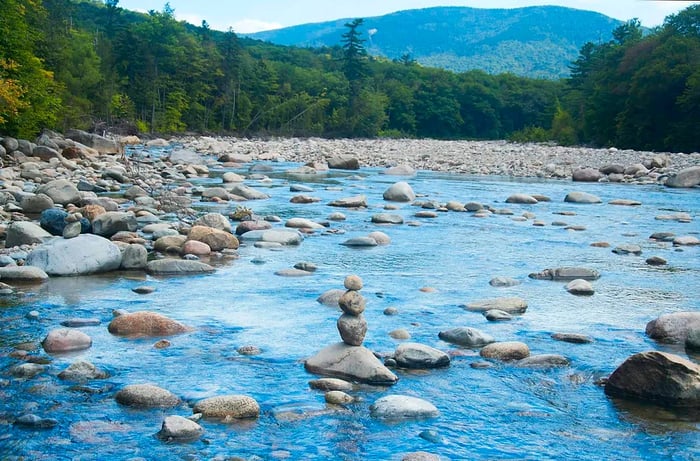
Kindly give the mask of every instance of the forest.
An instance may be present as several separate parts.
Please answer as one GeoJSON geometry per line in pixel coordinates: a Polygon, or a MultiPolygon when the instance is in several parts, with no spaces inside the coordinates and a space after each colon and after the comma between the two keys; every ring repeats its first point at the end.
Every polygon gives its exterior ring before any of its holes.
{"type": "Polygon", "coordinates": [[[312,49],[279,46],[211,29],[205,21],[198,27],[176,19],[174,10],[166,3],[163,10],[142,14],[120,8],[118,0],[4,0],[0,21],[0,135],[32,138],[46,128],[62,131],[74,128],[120,133],[171,134],[194,133],[243,136],[404,137],[447,139],[496,139],[590,145],[662,151],[700,151],[700,138],[694,134],[700,123],[700,4],[667,17],[663,25],[648,32],[635,19],[616,28],[610,41],[583,45],[568,78],[559,80],[531,79],[507,74],[492,75],[477,70],[458,73],[418,65],[409,54],[393,60],[368,56],[361,17],[346,24],[336,46],[312,49]]]}

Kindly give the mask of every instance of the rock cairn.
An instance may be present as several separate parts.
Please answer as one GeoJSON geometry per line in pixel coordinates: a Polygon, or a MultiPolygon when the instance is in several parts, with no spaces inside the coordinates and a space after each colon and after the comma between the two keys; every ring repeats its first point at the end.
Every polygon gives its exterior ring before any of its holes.
{"type": "Polygon", "coordinates": [[[363,314],[366,306],[366,302],[364,298],[359,292],[362,288],[363,284],[361,278],[356,275],[348,275],[344,281],[344,286],[347,290],[340,298],[338,303],[343,313],[336,323],[342,340],[346,344],[352,346],[361,346],[364,340],[367,330],[367,323],[363,314]]]}

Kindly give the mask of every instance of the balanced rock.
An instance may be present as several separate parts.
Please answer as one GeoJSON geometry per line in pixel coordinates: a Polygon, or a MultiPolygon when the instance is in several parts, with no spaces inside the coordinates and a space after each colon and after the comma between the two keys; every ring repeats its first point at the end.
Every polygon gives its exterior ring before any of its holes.
{"type": "Polygon", "coordinates": [[[344,287],[348,290],[358,291],[362,289],[363,285],[362,279],[356,275],[348,275],[344,280],[344,287]]]}
{"type": "Polygon", "coordinates": [[[92,339],[88,335],[81,331],[75,329],[65,328],[55,329],[50,331],[42,342],[42,345],[45,351],[49,353],[61,353],[82,350],[90,348],[92,344],[92,339]]]}
{"type": "Polygon", "coordinates": [[[375,418],[387,420],[419,419],[436,417],[440,414],[438,409],[432,404],[426,400],[411,396],[401,395],[389,395],[376,400],[370,407],[370,415],[375,418]]]}
{"type": "Polygon", "coordinates": [[[149,337],[167,336],[179,334],[191,331],[190,328],[176,321],[155,312],[142,311],[133,313],[124,314],[114,318],[110,323],[108,327],[108,331],[113,334],[121,336],[140,337],[144,336],[149,337]]]}
{"type": "Polygon", "coordinates": [[[364,340],[367,330],[367,323],[363,315],[352,315],[345,313],[337,320],[337,328],[344,343],[353,346],[360,346],[364,340]]]}
{"type": "Polygon", "coordinates": [[[659,351],[649,351],[636,354],[625,360],[610,376],[605,386],[605,393],[612,396],[627,398],[657,403],[664,405],[696,408],[700,407],[700,366],[679,356],[659,351]]]}
{"type": "Polygon", "coordinates": [[[367,348],[360,346],[350,346],[341,342],[329,346],[323,349],[314,356],[305,361],[305,369],[311,373],[344,379],[353,380],[369,384],[392,385],[398,381],[398,377],[382,364],[376,356],[367,348]]]}
{"type": "Polygon", "coordinates": [[[239,419],[257,418],[260,413],[260,407],[256,400],[251,397],[244,395],[227,395],[208,398],[200,401],[195,404],[193,408],[193,413],[200,413],[206,418],[239,419]]]}
{"type": "Polygon", "coordinates": [[[128,385],[116,393],[115,398],[118,403],[125,406],[140,408],[171,408],[180,404],[180,399],[174,394],[167,390],[151,384],[136,384],[134,385],[128,385]]]}
{"type": "Polygon", "coordinates": [[[405,368],[416,369],[427,369],[445,367],[450,365],[450,357],[444,352],[426,345],[418,343],[402,343],[397,348],[394,355],[394,358],[398,366],[405,368]]]}
{"type": "Polygon", "coordinates": [[[338,300],[338,304],[341,309],[347,314],[356,316],[361,314],[365,311],[366,303],[364,297],[358,292],[353,290],[349,290],[342,294],[338,300]]]}

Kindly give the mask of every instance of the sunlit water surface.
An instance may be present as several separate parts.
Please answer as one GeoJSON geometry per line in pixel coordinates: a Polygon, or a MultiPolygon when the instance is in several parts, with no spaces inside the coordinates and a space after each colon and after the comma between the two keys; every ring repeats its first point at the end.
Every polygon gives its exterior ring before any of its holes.
{"type": "MultiPolygon", "coordinates": [[[[273,196],[269,200],[245,203],[258,214],[325,220],[332,212],[343,211],[348,219],[330,223],[330,229],[345,232],[310,234],[300,246],[273,251],[242,245],[238,259],[219,266],[214,275],[177,278],[153,278],[137,273],[53,279],[18,302],[8,301],[0,309],[0,459],[208,459],[238,456],[248,459],[287,459],[398,460],[407,452],[425,450],[450,459],[700,459],[700,426],[697,420],[666,410],[609,399],[595,381],[610,374],[629,354],[656,348],[687,356],[682,347],[660,345],[644,336],[645,323],[664,313],[700,309],[700,247],[677,247],[648,240],[652,232],[667,231],[682,235],[699,233],[700,190],[671,190],[663,187],[470,177],[421,172],[411,179],[385,176],[375,170],[321,174],[314,177],[289,176],[283,172],[298,165],[273,162],[269,182],[247,182],[273,196]],[[364,345],[379,353],[391,353],[399,343],[387,334],[400,327],[409,330],[412,340],[453,353],[450,368],[426,372],[397,371],[400,381],[391,388],[360,386],[352,394],[360,399],[343,411],[325,411],[324,394],[310,389],[302,361],[339,338],[335,325],[340,311],[315,302],[324,290],[342,288],[344,276],[353,273],[363,277],[369,329],[364,345]],[[479,351],[463,350],[438,340],[438,331],[460,326],[476,327],[500,339],[526,342],[533,353],[558,353],[571,359],[571,367],[551,370],[521,369],[507,363],[486,369],[471,369],[479,351]],[[261,403],[260,419],[236,425],[204,421],[203,439],[189,444],[167,444],[154,437],[165,415],[191,415],[191,404],[199,399],[224,394],[248,394],[261,403]],[[33,342],[36,355],[45,355],[38,344],[47,332],[69,317],[98,317],[103,324],[82,329],[94,339],[91,349],[68,356],[52,356],[47,371],[28,381],[10,377],[9,368],[20,362],[7,356],[18,343],[33,342]],[[510,208],[515,214],[476,218],[470,213],[445,212],[433,219],[412,217],[418,208],[404,203],[396,213],[422,225],[379,226],[369,222],[372,214],[384,211],[383,191],[401,178],[409,181],[421,200],[479,202],[498,208],[510,208]],[[108,334],[107,325],[114,309],[156,311],[196,328],[195,332],[170,338],[171,348],[154,349],[155,339],[123,339],[108,334]],[[368,407],[375,399],[391,393],[413,395],[434,403],[442,414],[436,419],[387,423],[370,419],[368,407]],[[185,403],[172,410],[133,410],[116,404],[113,393],[126,384],[154,383],[179,395],[185,403]],[[568,295],[562,283],[528,279],[528,273],[568,265],[595,268],[602,273],[591,298],[568,295]],[[527,312],[510,322],[491,323],[459,306],[471,300],[516,295],[529,301],[527,312]],[[112,377],[88,384],[101,392],[93,394],[72,390],[56,375],[79,358],[109,371],[112,377]],[[364,249],[347,248],[340,243],[378,229],[392,237],[391,245],[364,249]],[[52,430],[30,430],[11,425],[14,418],[27,412],[59,420],[52,430]],[[328,206],[329,201],[358,194],[366,194],[369,210],[341,210],[328,206]],[[302,261],[313,262],[320,267],[311,277],[285,278],[273,274],[302,261]],[[291,205],[290,184],[311,185],[318,204],[291,205]],[[532,205],[505,205],[505,198],[516,192],[545,194],[553,200],[532,205]],[[599,195],[603,205],[564,204],[564,196],[573,189],[599,195]],[[596,339],[592,344],[577,345],[551,340],[552,332],[584,333],[596,339]],[[517,278],[523,284],[509,288],[491,288],[488,280],[498,275],[517,278]],[[625,243],[640,244],[643,256],[619,256],[610,249],[625,243]],[[654,217],[681,211],[692,214],[693,222],[659,221],[654,217]],[[533,212],[546,226],[511,219],[525,212],[533,212]],[[261,355],[241,356],[235,350],[242,345],[258,345],[261,355]],[[612,206],[606,202],[620,198],[640,200],[639,207],[612,206]],[[663,267],[648,266],[645,257],[659,255],[670,263],[663,267]],[[148,283],[158,290],[150,295],[136,295],[131,289],[148,283]],[[582,232],[551,225],[555,220],[586,227],[582,232]],[[38,321],[24,317],[31,309],[41,313],[38,321]],[[399,315],[383,316],[386,307],[397,307],[399,315]],[[590,247],[596,241],[610,242],[611,248],[590,247]],[[420,437],[422,431],[434,431],[438,436],[420,437]],[[575,211],[574,217],[557,213],[575,211]]],[[[199,209],[229,213],[237,204],[201,203],[199,209]]],[[[201,185],[217,184],[215,178],[199,181],[201,185]]]]}

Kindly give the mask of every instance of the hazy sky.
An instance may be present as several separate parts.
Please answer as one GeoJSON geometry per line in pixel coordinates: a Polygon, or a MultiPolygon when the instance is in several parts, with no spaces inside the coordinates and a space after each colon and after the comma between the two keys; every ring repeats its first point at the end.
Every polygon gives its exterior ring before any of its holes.
{"type": "MultiPolygon", "coordinates": [[[[512,8],[536,5],[559,5],[573,8],[597,11],[614,18],[622,20],[638,18],[644,26],[651,27],[660,25],[668,14],[675,13],[690,5],[700,3],[691,1],[617,0],[542,0],[538,1],[522,0],[334,0],[169,0],[177,18],[198,25],[205,19],[213,29],[226,30],[231,27],[238,33],[247,33],[278,28],[305,23],[318,22],[344,18],[363,18],[382,15],[396,11],[437,6],[466,6],[480,8],[512,8]]],[[[166,0],[121,0],[119,6],[128,9],[142,11],[163,9],[166,0]]]]}

